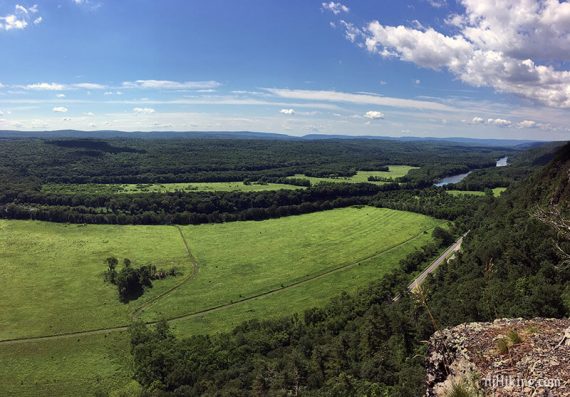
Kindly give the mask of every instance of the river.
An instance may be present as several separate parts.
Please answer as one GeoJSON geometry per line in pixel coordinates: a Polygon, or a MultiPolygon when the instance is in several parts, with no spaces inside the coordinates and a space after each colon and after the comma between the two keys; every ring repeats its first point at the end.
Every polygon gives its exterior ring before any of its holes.
{"type": "MultiPolygon", "coordinates": [[[[451,184],[455,184],[460,182],[468,176],[473,171],[469,171],[469,172],[450,176],[443,178],[438,182],[434,184],[435,186],[439,187],[451,184]]],[[[496,167],[504,167],[508,165],[508,157],[506,156],[502,158],[501,158],[496,161],[496,167]]]]}

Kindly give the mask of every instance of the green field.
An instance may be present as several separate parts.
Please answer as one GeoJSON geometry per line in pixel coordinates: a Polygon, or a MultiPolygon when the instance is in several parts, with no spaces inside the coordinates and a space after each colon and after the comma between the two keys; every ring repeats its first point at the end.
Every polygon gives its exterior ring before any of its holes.
{"type": "MultiPolygon", "coordinates": [[[[0,221],[0,273],[6,282],[0,292],[0,340],[66,333],[127,325],[135,316],[150,321],[161,318],[176,319],[172,324],[179,335],[224,331],[250,318],[278,316],[295,312],[323,303],[344,290],[352,291],[394,268],[402,257],[431,239],[430,230],[443,222],[419,214],[383,209],[366,207],[341,209],[259,222],[240,222],[194,226],[153,226],[69,225],[27,221],[0,221]],[[119,304],[114,287],[103,282],[104,260],[109,255],[131,258],[136,266],[150,262],[164,267],[177,266],[183,273],[180,277],[158,281],[139,299],[128,304],[119,304]],[[195,273],[182,236],[197,260],[199,272],[195,273]]],[[[8,344],[0,342],[0,395],[30,395],[46,393],[50,395],[74,395],[80,390],[93,390],[98,383],[105,389],[116,387],[128,381],[129,363],[127,340],[124,333],[114,332],[107,334],[75,335],[65,338],[8,344]]]]}
{"type": "MultiPolygon", "coordinates": [[[[484,196],[486,192],[480,191],[470,191],[452,190],[448,190],[447,193],[455,196],[466,195],[484,196]]],[[[493,196],[495,197],[499,197],[507,188],[503,187],[492,188],[493,196]]]]}
{"type": "MultiPolygon", "coordinates": [[[[360,183],[369,182],[368,178],[372,176],[385,178],[394,179],[407,175],[410,170],[419,168],[403,165],[389,165],[389,171],[357,171],[356,175],[349,177],[328,178],[310,177],[303,174],[296,174],[291,178],[304,179],[308,179],[313,185],[321,182],[346,183],[360,183]]],[[[386,183],[384,182],[370,182],[379,184],[386,183]]]]}
{"type": "Polygon", "coordinates": [[[274,183],[260,184],[256,183],[248,184],[241,182],[198,182],[194,183],[135,184],[46,184],[42,186],[42,191],[48,193],[71,194],[126,194],[149,193],[188,192],[200,191],[207,192],[217,192],[240,191],[248,192],[301,189],[303,187],[286,184],[278,184],[274,183]]]}

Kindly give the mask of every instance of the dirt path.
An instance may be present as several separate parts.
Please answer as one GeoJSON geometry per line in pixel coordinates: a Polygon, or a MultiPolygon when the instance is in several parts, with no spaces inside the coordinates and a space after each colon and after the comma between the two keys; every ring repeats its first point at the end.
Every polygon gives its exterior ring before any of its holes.
{"type": "Polygon", "coordinates": [[[199,265],[196,259],[193,255],[190,249],[187,241],[180,226],[175,226],[177,229],[180,235],[186,250],[188,258],[189,258],[192,268],[191,274],[187,276],[179,283],[146,302],[132,312],[131,317],[132,319],[136,319],[141,312],[145,309],[151,306],[159,300],[170,294],[179,288],[183,285],[195,278],[198,274],[199,270],[199,265]]]}
{"type": "MultiPolygon", "coordinates": [[[[250,301],[282,292],[328,276],[351,268],[359,265],[363,262],[376,258],[394,250],[420,237],[431,228],[424,230],[404,241],[384,250],[360,259],[356,262],[346,263],[338,266],[309,276],[286,285],[243,298],[234,302],[219,305],[193,312],[174,316],[167,318],[167,322],[175,322],[222,310],[250,301]]],[[[128,330],[129,325],[119,325],[119,326],[97,329],[41,336],[0,340],[0,346],[39,341],[46,341],[110,333],[115,332],[123,332],[128,330]]],[[[195,272],[186,279],[169,290],[158,296],[154,299],[153,303],[162,297],[170,293],[191,279],[198,271],[198,265],[191,253],[180,228],[179,229],[188,253],[196,265],[195,272]]],[[[145,324],[152,325],[158,321],[150,321],[145,324]]],[[[142,306],[136,310],[142,309],[142,306]]]]}

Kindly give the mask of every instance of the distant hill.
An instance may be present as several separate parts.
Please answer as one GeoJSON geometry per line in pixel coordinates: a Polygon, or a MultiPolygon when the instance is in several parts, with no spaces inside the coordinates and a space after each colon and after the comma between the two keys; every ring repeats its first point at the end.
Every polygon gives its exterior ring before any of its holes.
{"type": "Polygon", "coordinates": [[[186,132],[166,131],[143,132],[139,131],[130,132],[111,130],[90,131],[68,130],[44,131],[23,131],[5,130],[0,132],[0,138],[101,138],[105,139],[116,138],[161,139],[173,139],[177,138],[190,139],[256,139],[279,140],[361,140],[365,139],[372,140],[385,140],[407,142],[423,142],[427,141],[446,142],[453,142],[467,145],[488,146],[516,147],[523,148],[541,144],[546,141],[503,139],[486,139],[455,137],[399,137],[377,136],[360,136],[325,134],[309,134],[301,137],[278,133],[241,131],[190,131],[186,132]]]}

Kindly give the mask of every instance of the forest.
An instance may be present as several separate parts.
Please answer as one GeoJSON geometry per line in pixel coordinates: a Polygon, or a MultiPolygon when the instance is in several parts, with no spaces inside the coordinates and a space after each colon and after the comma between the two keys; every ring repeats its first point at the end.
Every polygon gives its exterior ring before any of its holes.
{"type": "MultiPolygon", "coordinates": [[[[138,322],[131,327],[131,350],[135,364],[135,377],[148,396],[224,395],[228,396],[303,395],[349,396],[354,395],[418,396],[424,393],[423,358],[425,354],[425,340],[437,329],[469,321],[489,321],[503,317],[562,317],[570,315],[570,235],[568,231],[570,211],[570,183],[567,176],[570,170],[570,144],[559,150],[548,165],[535,171],[529,178],[513,185],[500,199],[482,200],[452,233],[470,230],[461,254],[428,279],[420,294],[412,296],[403,292],[410,277],[407,271],[429,262],[433,248],[428,246],[402,260],[400,269],[352,295],[342,294],[325,307],[308,310],[301,314],[268,321],[249,321],[228,333],[179,339],[173,335],[165,322],[150,328],[138,322]],[[404,294],[398,302],[392,302],[397,294],[404,294]]],[[[437,233],[439,244],[445,244],[446,235],[437,233]]]]}
{"type": "MultiPolygon", "coordinates": [[[[107,224],[192,224],[246,220],[258,220],[375,202],[391,208],[404,208],[397,196],[409,197],[409,190],[429,187],[440,177],[473,169],[490,169],[498,158],[507,155],[515,157],[526,152],[515,148],[488,147],[447,142],[403,142],[384,140],[349,140],[291,141],[221,139],[139,139],[0,139],[0,217],[15,219],[29,219],[59,222],[107,224]],[[307,189],[254,192],[175,192],[131,194],[63,194],[41,190],[45,183],[156,183],[179,182],[213,182],[234,181],[289,184],[307,189]],[[388,164],[416,166],[408,174],[390,182],[317,184],[313,186],[305,179],[289,177],[301,174],[311,177],[334,177],[355,175],[357,171],[371,170],[384,171],[388,164]]],[[[458,210],[438,210],[431,206],[442,218],[451,219],[458,210]]],[[[408,200],[407,207],[419,208],[408,200]]]]}

